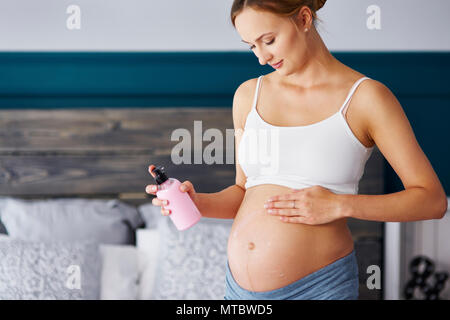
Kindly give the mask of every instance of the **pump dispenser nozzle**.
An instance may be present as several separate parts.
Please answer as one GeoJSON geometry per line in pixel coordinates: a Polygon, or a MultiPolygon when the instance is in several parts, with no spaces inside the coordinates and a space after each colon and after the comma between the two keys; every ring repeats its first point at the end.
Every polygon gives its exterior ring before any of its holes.
{"type": "Polygon", "coordinates": [[[160,166],[158,166],[151,172],[155,173],[155,177],[154,178],[157,184],[159,185],[165,182],[168,178],[167,174],[165,172],[164,167],[160,166]]]}

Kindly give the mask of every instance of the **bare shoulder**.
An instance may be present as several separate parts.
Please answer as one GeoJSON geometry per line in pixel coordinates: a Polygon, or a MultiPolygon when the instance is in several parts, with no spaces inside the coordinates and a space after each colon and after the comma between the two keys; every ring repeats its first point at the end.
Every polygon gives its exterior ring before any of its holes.
{"type": "Polygon", "coordinates": [[[251,109],[255,90],[258,78],[252,78],[244,82],[236,89],[233,100],[233,119],[235,128],[243,128],[244,126],[245,120],[247,116],[251,109]]]}
{"type": "Polygon", "coordinates": [[[372,141],[376,142],[376,130],[386,124],[386,118],[389,117],[398,121],[403,121],[407,120],[402,107],[396,97],[388,87],[379,81],[372,79],[367,79],[360,84],[354,98],[354,102],[358,107],[364,120],[368,136],[372,141]]]}
{"type": "Polygon", "coordinates": [[[384,98],[388,98],[393,95],[390,89],[385,85],[379,81],[372,79],[367,79],[360,84],[361,90],[363,94],[361,95],[367,100],[384,98]]]}

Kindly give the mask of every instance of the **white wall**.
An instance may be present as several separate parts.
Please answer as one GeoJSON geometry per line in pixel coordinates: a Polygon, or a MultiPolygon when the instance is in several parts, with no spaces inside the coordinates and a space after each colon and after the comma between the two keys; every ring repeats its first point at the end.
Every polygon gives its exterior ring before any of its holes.
{"type": "MultiPolygon", "coordinates": [[[[0,0],[0,51],[68,51],[90,50],[115,51],[232,51],[248,50],[229,21],[229,16],[232,0],[196,0],[192,1],[178,0],[171,1],[139,0],[0,0]],[[66,25],[69,15],[65,10],[72,4],[80,6],[80,29],[69,30],[66,25]]],[[[402,50],[425,51],[450,51],[450,0],[328,0],[324,7],[318,13],[319,18],[324,22],[318,28],[330,50],[335,51],[391,51],[402,50]],[[381,30],[368,30],[367,23],[370,15],[365,12],[370,5],[377,5],[380,9],[381,30]]]]}

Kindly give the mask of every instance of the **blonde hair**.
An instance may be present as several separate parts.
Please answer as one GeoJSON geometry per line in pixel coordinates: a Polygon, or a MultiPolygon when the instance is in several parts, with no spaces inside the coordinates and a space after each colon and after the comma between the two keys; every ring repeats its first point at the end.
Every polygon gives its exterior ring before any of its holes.
{"type": "Polygon", "coordinates": [[[235,20],[238,14],[242,12],[246,7],[249,7],[256,10],[267,11],[280,16],[287,17],[291,18],[296,15],[303,6],[309,7],[312,12],[314,25],[316,22],[316,20],[321,20],[317,18],[316,11],[323,7],[326,1],[327,0],[234,0],[231,9],[230,17],[233,25],[235,28],[235,20]]]}

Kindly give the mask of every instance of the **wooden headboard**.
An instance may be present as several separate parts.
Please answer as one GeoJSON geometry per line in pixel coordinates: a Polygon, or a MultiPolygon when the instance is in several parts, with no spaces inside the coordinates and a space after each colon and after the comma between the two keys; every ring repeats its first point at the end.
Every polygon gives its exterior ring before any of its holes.
{"type": "MultiPolygon", "coordinates": [[[[187,180],[192,181],[198,192],[215,192],[234,184],[234,164],[208,164],[202,163],[173,165],[171,158],[172,148],[180,142],[171,140],[171,133],[178,128],[184,128],[194,136],[194,121],[201,121],[202,133],[209,128],[216,128],[222,131],[225,137],[226,129],[233,129],[231,108],[165,108],[135,108],[117,109],[111,108],[48,110],[0,110],[0,195],[24,198],[82,197],[91,198],[113,197],[137,204],[148,201],[153,197],[145,193],[145,185],[155,182],[148,172],[149,164],[164,165],[168,174],[182,181],[187,180]]],[[[205,141],[202,148],[211,142],[205,141]]]]}

